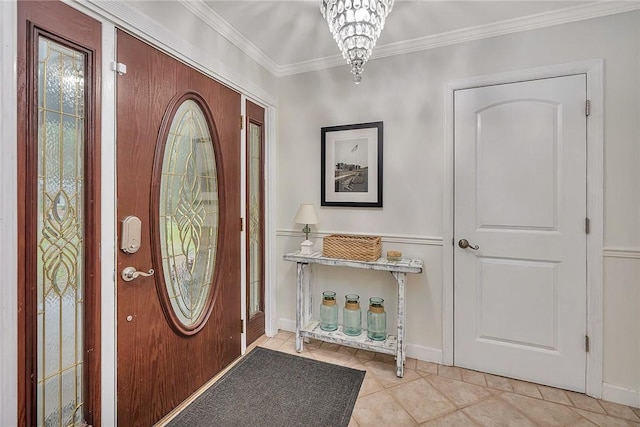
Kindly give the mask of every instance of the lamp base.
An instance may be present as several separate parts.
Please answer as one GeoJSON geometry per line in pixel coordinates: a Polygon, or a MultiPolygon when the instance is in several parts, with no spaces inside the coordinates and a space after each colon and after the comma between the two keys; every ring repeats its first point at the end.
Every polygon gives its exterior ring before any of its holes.
{"type": "Polygon", "coordinates": [[[308,255],[312,254],[312,248],[314,243],[309,240],[306,240],[301,243],[300,248],[300,254],[304,255],[308,255]]]}

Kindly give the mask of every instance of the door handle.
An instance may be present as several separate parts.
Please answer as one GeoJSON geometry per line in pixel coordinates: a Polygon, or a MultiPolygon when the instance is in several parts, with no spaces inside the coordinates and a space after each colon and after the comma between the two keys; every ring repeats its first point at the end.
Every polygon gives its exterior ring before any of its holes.
{"type": "Polygon", "coordinates": [[[478,250],[480,246],[476,245],[471,245],[466,239],[462,239],[460,240],[459,240],[458,244],[460,248],[464,249],[468,248],[474,250],[478,250]]]}
{"type": "Polygon", "coordinates": [[[140,276],[144,277],[148,277],[153,275],[155,270],[151,269],[146,273],[142,271],[138,271],[133,267],[129,266],[131,267],[127,267],[122,270],[121,276],[124,281],[129,282],[135,279],[140,276]]]}

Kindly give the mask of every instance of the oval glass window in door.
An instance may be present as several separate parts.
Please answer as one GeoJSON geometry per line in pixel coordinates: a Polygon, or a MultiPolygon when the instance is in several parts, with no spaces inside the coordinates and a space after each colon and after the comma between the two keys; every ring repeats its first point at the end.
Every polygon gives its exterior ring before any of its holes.
{"type": "Polygon", "coordinates": [[[161,173],[153,174],[160,179],[157,201],[159,215],[157,223],[162,270],[163,274],[160,283],[165,282],[161,290],[165,312],[180,332],[190,334],[197,332],[206,320],[212,298],[212,289],[216,259],[219,223],[218,183],[214,145],[207,116],[194,97],[183,97],[177,109],[170,107],[167,117],[174,111],[169,127],[164,136],[164,149],[160,143],[161,163],[156,162],[156,167],[161,167],[161,173]]]}

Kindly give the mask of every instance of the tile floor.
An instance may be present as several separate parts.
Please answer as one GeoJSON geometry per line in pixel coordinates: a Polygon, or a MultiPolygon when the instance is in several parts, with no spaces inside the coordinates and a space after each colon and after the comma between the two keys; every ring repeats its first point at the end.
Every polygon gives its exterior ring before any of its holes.
{"type": "MultiPolygon", "coordinates": [[[[395,374],[395,362],[392,356],[384,355],[323,342],[312,340],[299,356],[346,366],[367,371],[353,413],[349,427],[380,426],[525,426],[599,426],[605,427],[626,426],[640,426],[640,409],[595,399],[581,394],[455,367],[449,367],[408,358],[405,364],[404,378],[397,378],[395,374]]],[[[296,354],[294,333],[281,331],[275,338],[262,337],[252,347],[259,346],[296,354]]]]}

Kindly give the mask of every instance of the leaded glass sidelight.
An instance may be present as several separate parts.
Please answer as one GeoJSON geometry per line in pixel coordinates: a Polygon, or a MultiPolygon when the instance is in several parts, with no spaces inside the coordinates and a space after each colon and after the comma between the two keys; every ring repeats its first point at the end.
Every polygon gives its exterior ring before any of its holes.
{"type": "Polygon", "coordinates": [[[85,54],[68,48],[40,35],[38,41],[37,124],[38,153],[37,232],[37,424],[45,426],[67,426],[84,425],[83,406],[84,262],[84,210],[85,78],[85,54]]]}
{"type": "Polygon", "coordinates": [[[194,328],[201,320],[209,301],[215,266],[219,219],[218,184],[213,142],[206,118],[198,103],[191,99],[186,99],[177,109],[172,119],[164,147],[160,179],[159,216],[158,226],[160,237],[160,249],[167,296],[176,319],[187,329],[194,328]]]}
{"type": "Polygon", "coordinates": [[[261,183],[262,177],[262,144],[261,137],[262,131],[261,126],[251,122],[249,124],[249,162],[248,166],[249,170],[249,184],[248,188],[249,196],[248,202],[249,206],[249,219],[248,223],[249,247],[249,316],[252,317],[262,311],[263,304],[261,291],[262,273],[262,206],[261,201],[262,187],[261,183]]]}

